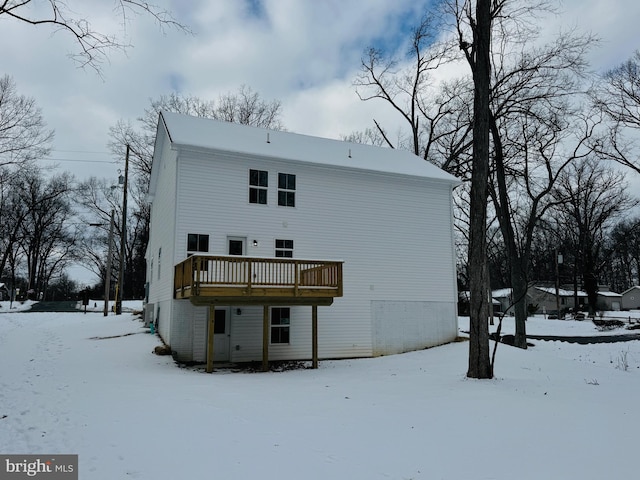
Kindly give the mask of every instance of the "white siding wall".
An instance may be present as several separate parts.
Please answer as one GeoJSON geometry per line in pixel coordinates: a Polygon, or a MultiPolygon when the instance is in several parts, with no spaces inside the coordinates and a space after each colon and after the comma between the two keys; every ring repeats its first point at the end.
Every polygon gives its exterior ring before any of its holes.
{"type": "Polygon", "coordinates": [[[149,284],[149,302],[156,305],[156,315],[159,307],[158,329],[161,336],[166,343],[171,344],[171,333],[173,329],[170,324],[172,317],[173,279],[174,251],[176,176],[176,169],[175,152],[171,150],[167,138],[163,135],[162,157],[154,168],[158,167],[156,195],[152,202],[150,226],[152,233],[147,251],[147,280],[149,284]],[[162,252],[162,257],[159,262],[158,256],[160,248],[162,252]],[[149,268],[153,260],[153,269],[149,268]]]}
{"type": "MultiPolygon", "coordinates": [[[[455,324],[455,278],[452,232],[450,184],[423,179],[284,162],[266,159],[247,159],[182,152],[179,161],[178,199],[176,241],[173,264],[185,259],[187,233],[209,234],[210,254],[226,254],[227,235],[247,237],[247,255],[273,258],[275,239],[294,240],[294,258],[344,259],[344,297],[336,299],[331,307],[319,307],[320,358],[369,356],[374,354],[371,301],[436,302],[452,305],[443,321],[449,325],[455,324]],[[269,171],[268,205],[248,204],[249,168],[269,171]],[[277,206],[278,172],[296,175],[296,208],[277,206]],[[253,239],[258,241],[258,247],[252,247],[253,239]]],[[[261,359],[262,309],[243,307],[243,315],[231,318],[231,354],[234,361],[261,359]]],[[[291,346],[272,345],[270,358],[309,358],[311,349],[310,333],[311,307],[297,307],[292,310],[291,346]]],[[[163,274],[167,272],[170,262],[162,262],[163,274]]],[[[198,345],[198,338],[192,338],[192,345],[198,345]]]]}
{"type": "Polygon", "coordinates": [[[452,341],[457,337],[458,329],[455,305],[447,302],[420,302],[372,301],[372,323],[374,331],[374,356],[400,353],[438,345],[452,341]]]}

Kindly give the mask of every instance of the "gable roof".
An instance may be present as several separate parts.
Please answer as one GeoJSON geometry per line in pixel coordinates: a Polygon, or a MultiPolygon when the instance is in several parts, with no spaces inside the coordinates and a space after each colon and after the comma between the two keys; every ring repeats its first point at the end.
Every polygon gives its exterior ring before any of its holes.
{"type": "Polygon", "coordinates": [[[606,297],[610,297],[614,298],[623,296],[621,294],[609,291],[598,291],[597,294],[599,296],[606,297]]]}
{"type": "Polygon", "coordinates": [[[425,160],[405,150],[387,148],[351,143],[343,141],[267,129],[164,111],[159,114],[159,127],[163,124],[174,147],[187,147],[225,152],[241,155],[266,157],[331,166],[421,177],[456,184],[461,183],[458,179],[425,160]]]}
{"type": "Polygon", "coordinates": [[[636,289],[640,290],[640,286],[632,286],[632,287],[624,291],[621,295],[625,295],[630,292],[636,289]]]}
{"type": "MultiPolygon", "coordinates": [[[[575,292],[567,290],[560,288],[558,291],[558,295],[562,297],[573,297],[575,292]]],[[[555,295],[555,288],[549,287],[542,287],[536,286],[534,288],[545,293],[555,295]]],[[[587,297],[586,293],[582,291],[577,291],[577,297],[587,297]]]]}

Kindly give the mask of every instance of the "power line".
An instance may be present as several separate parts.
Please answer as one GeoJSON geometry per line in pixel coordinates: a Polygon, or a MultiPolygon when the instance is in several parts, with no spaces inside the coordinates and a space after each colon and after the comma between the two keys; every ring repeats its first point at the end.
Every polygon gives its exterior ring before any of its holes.
{"type": "Polygon", "coordinates": [[[67,162],[90,163],[95,163],[114,164],[117,162],[113,160],[92,160],[80,159],[58,158],[43,158],[40,160],[52,161],[67,162]]]}

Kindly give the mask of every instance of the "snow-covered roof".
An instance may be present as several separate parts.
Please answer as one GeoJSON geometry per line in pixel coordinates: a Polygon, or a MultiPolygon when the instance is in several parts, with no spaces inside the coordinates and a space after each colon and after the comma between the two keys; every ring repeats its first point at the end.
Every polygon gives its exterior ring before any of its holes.
{"type": "Polygon", "coordinates": [[[621,295],[624,295],[636,289],[639,289],[640,291],[640,286],[632,286],[632,287],[624,291],[621,295]]]}
{"type": "Polygon", "coordinates": [[[430,178],[455,184],[460,183],[458,179],[425,160],[405,150],[386,148],[347,142],[287,132],[270,130],[256,127],[169,112],[160,112],[160,121],[164,123],[173,146],[192,147],[232,153],[241,155],[258,156],[324,165],[430,178]]]}
{"type": "Polygon", "coordinates": [[[512,288],[502,288],[504,289],[500,289],[492,291],[492,296],[495,298],[505,298],[510,296],[512,292],[512,288]]]}
{"type": "MultiPolygon", "coordinates": [[[[568,297],[573,297],[575,292],[571,290],[559,289],[558,292],[559,296],[568,297]]],[[[556,295],[556,290],[552,287],[535,287],[536,289],[544,292],[549,294],[556,295]]],[[[577,291],[577,297],[587,297],[586,293],[582,291],[577,291]]]]}
{"type": "Polygon", "coordinates": [[[599,291],[596,293],[600,296],[607,297],[619,297],[623,296],[621,294],[609,291],[599,291]]]}
{"type": "MultiPolygon", "coordinates": [[[[461,291],[460,290],[459,295],[461,299],[466,301],[470,301],[470,291],[461,291]]],[[[492,298],[492,304],[496,305],[500,305],[501,304],[496,298],[492,298]]]]}

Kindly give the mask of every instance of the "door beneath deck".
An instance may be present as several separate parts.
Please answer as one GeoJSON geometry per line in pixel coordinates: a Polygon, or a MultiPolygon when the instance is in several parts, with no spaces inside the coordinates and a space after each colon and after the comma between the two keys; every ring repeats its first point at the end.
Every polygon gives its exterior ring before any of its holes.
{"type": "Polygon", "coordinates": [[[229,317],[227,308],[215,309],[214,338],[214,361],[217,362],[229,361],[230,357],[229,345],[230,341],[229,317]]]}

